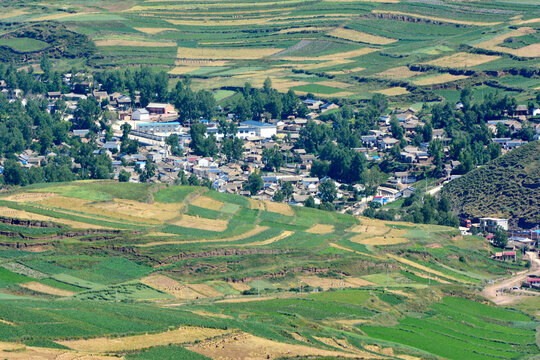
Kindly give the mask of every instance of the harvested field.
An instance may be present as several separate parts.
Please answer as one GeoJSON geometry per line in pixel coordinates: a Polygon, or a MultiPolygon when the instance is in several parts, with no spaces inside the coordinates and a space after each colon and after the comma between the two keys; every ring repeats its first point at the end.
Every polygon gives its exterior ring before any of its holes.
{"type": "Polygon", "coordinates": [[[203,196],[199,196],[189,203],[193,205],[204,208],[215,210],[219,210],[223,207],[224,203],[206,196],[202,195],[203,196]]]}
{"type": "Polygon", "coordinates": [[[277,213],[288,216],[294,216],[294,212],[288,204],[282,203],[277,202],[265,201],[266,209],[268,211],[277,213]]]}
{"type": "Polygon", "coordinates": [[[280,34],[288,34],[292,33],[309,32],[321,32],[329,29],[329,27],[320,27],[308,26],[306,27],[301,27],[295,28],[283,29],[278,32],[280,34]]]}
{"type": "Polygon", "coordinates": [[[354,236],[350,239],[353,242],[362,244],[367,245],[391,245],[408,242],[408,240],[400,236],[388,235],[371,237],[367,237],[363,234],[358,235],[354,236]]]}
{"type": "Polygon", "coordinates": [[[19,9],[15,9],[10,11],[5,12],[1,14],[0,15],[0,20],[3,19],[7,19],[9,18],[18,16],[23,15],[27,13],[24,9],[20,8],[19,9]]]}
{"type": "Polygon", "coordinates": [[[177,29],[173,28],[143,28],[135,27],[134,29],[141,32],[148,34],[157,34],[166,31],[177,31],[177,29]]]}
{"type": "Polygon", "coordinates": [[[506,39],[512,37],[516,37],[533,34],[537,31],[533,28],[527,27],[523,27],[515,30],[502,35],[497,36],[489,40],[481,42],[474,45],[477,47],[493,51],[503,52],[511,54],[516,56],[527,57],[540,57],[540,44],[533,44],[523,47],[515,49],[506,47],[498,46],[500,44],[506,39]]]}
{"type": "Polygon", "coordinates": [[[60,344],[75,350],[96,353],[104,353],[117,352],[141,349],[156,346],[162,346],[172,344],[182,344],[188,342],[193,342],[224,335],[231,332],[227,330],[193,327],[183,327],[176,330],[153,334],[132,336],[116,338],[98,338],[83,340],[78,340],[56,341],[60,344]]]}
{"type": "Polygon", "coordinates": [[[138,280],[142,283],[154,288],[172,295],[178,298],[186,299],[186,290],[184,285],[175,280],[164,275],[158,274],[153,274],[138,280]]]}
{"type": "Polygon", "coordinates": [[[99,360],[118,360],[118,357],[114,356],[101,356],[92,354],[59,349],[44,348],[38,347],[31,347],[16,343],[0,343],[0,358],[4,359],[19,360],[26,360],[30,359],[41,360],[86,360],[90,359],[99,360]]]}
{"type": "Polygon", "coordinates": [[[380,226],[366,225],[361,224],[353,227],[349,229],[350,232],[359,233],[365,233],[371,235],[381,235],[387,233],[390,229],[384,226],[380,226]]]}
{"type": "Polygon", "coordinates": [[[250,288],[252,287],[244,283],[238,282],[229,282],[228,285],[229,285],[234,289],[241,292],[244,291],[252,289],[250,288]]]}
{"type": "Polygon", "coordinates": [[[335,60],[319,62],[311,64],[300,64],[295,67],[301,69],[306,70],[310,70],[329,67],[332,67],[340,65],[348,64],[354,62],[353,60],[343,59],[338,59],[340,60],[335,60]]]}
{"type": "Polygon", "coordinates": [[[172,224],[183,227],[192,228],[203,230],[215,231],[216,232],[221,232],[227,229],[228,224],[228,220],[218,220],[210,219],[194,216],[184,214],[181,219],[176,221],[172,222],[172,224]]]}
{"type": "Polygon", "coordinates": [[[433,60],[427,62],[427,64],[444,67],[460,68],[463,67],[470,67],[486,63],[500,58],[500,56],[496,56],[479,54],[474,54],[461,52],[433,60]]]}
{"type": "Polygon", "coordinates": [[[333,225],[323,224],[317,224],[306,230],[306,232],[316,234],[326,234],[330,233],[334,231],[334,227],[333,225]]]}
{"type": "Polygon", "coordinates": [[[362,354],[365,353],[359,349],[350,344],[346,339],[340,339],[325,337],[320,337],[314,336],[315,339],[331,347],[340,349],[344,351],[362,354]]]}
{"type": "Polygon", "coordinates": [[[24,193],[18,194],[13,195],[3,198],[3,200],[18,202],[37,202],[53,197],[57,196],[58,195],[54,193],[38,192],[28,192],[24,193]]]}
{"type": "Polygon", "coordinates": [[[403,79],[410,78],[417,75],[422,74],[422,72],[410,70],[407,66],[402,66],[398,67],[392,68],[380,73],[374,75],[377,77],[380,77],[392,79],[403,79]]]}
{"type": "Polygon", "coordinates": [[[258,59],[272,55],[283,50],[278,48],[194,48],[178,47],[177,58],[182,59],[222,59],[226,60],[231,59],[258,59]]]}
{"type": "Polygon", "coordinates": [[[414,84],[422,86],[429,85],[440,84],[455,81],[465,79],[469,77],[464,75],[441,74],[439,75],[433,76],[413,81],[414,84]]]}
{"type": "Polygon", "coordinates": [[[133,40],[111,39],[101,40],[95,41],[96,45],[100,47],[117,46],[140,47],[175,47],[178,45],[174,42],[159,42],[153,41],[133,40]]]}
{"type": "MultiPolygon", "coordinates": [[[[300,276],[299,279],[301,279],[303,283],[315,288],[320,287],[325,291],[331,289],[337,289],[341,287],[342,283],[342,279],[330,278],[325,278],[319,277],[312,275],[314,276],[300,276]]],[[[375,285],[371,282],[363,279],[358,278],[344,277],[343,280],[343,287],[346,288],[355,287],[353,288],[364,286],[375,285]]]]}
{"type": "Polygon", "coordinates": [[[455,278],[450,275],[447,275],[438,271],[427,267],[412,261],[396,255],[387,253],[386,255],[391,258],[396,260],[402,263],[423,271],[426,273],[430,273],[436,275],[459,282],[464,282],[464,280],[462,280],[455,278]]]}
{"type": "Polygon", "coordinates": [[[276,296],[267,296],[263,297],[240,297],[232,298],[221,300],[216,301],[216,303],[239,303],[250,302],[267,300],[271,300],[277,298],[276,296]]]}
{"type": "Polygon", "coordinates": [[[397,11],[376,10],[372,10],[373,13],[386,14],[391,14],[407,16],[413,18],[426,19],[445,23],[460,24],[466,25],[485,26],[496,25],[501,23],[499,22],[484,22],[466,21],[453,19],[428,16],[412,13],[408,13],[397,11]]]}
{"type": "Polygon", "coordinates": [[[256,210],[260,210],[265,211],[266,209],[265,203],[262,201],[250,198],[248,198],[250,206],[250,208],[256,210]]]}
{"type": "Polygon", "coordinates": [[[380,256],[374,255],[367,253],[358,251],[348,248],[342,246],[334,243],[329,243],[329,246],[337,249],[362,255],[379,259],[385,259],[380,256]]]}
{"type": "Polygon", "coordinates": [[[27,282],[29,283],[23,283],[18,285],[25,288],[26,288],[30,290],[38,292],[52,295],[61,296],[65,297],[74,295],[76,293],[69,291],[56,288],[36,282],[27,282]]]}
{"type": "MultiPolygon", "coordinates": [[[[224,242],[240,240],[257,234],[268,229],[268,227],[264,226],[257,226],[252,229],[242,234],[237,235],[232,237],[220,239],[204,240],[179,241],[159,241],[142,244],[136,246],[144,247],[175,244],[200,243],[224,242]]],[[[164,234],[166,235],[173,236],[172,234],[164,234]]]]}
{"type": "MultiPolygon", "coordinates": [[[[0,319],[0,323],[11,326],[15,326],[15,324],[9,321],[2,319],[0,319]]],[[[1,349],[1,345],[0,343],[0,347],[1,349]]]]}
{"type": "Polygon", "coordinates": [[[188,286],[190,289],[190,293],[192,289],[196,293],[203,295],[201,296],[205,298],[209,298],[220,297],[224,294],[220,292],[209,286],[205,284],[189,284],[188,286]]]}
{"type": "Polygon", "coordinates": [[[200,69],[200,67],[198,66],[177,66],[168,72],[169,74],[174,75],[180,75],[188,73],[192,71],[200,69]]]}
{"type": "Polygon", "coordinates": [[[179,59],[175,60],[175,65],[180,66],[199,66],[212,67],[219,67],[229,65],[230,63],[229,61],[225,61],[217,60],[216,61],[208,59],[179,59]]]}
{"type": "Polygon", "coordinates": [[[407,94],[409,93],[406,88],[402,87],[392,87],[386,89],[375,91],[374,92],[389,96],[395,96],[407,94]]]}
{"type": "Polygon", "coordinates": [[[363,358],[379,358],[376,355],[365,352],[359,352],[354,354],[338,351],[332,351],[320,349],[310,346],[283,343],[266,339],[242,332],[229,335],[221,339],[204,341],[188,347],[189,350],[193,351],[206,356],[217,359],[247,359],[252,360],[273,359],[281,357],[319,356],[356,358],[360,356],[363,358]]]}
{"type": "Polygon", "coordinates": [[[358,31],[344,28],[337,28],[327,33],[327,35],[334,37],[348,40],[352,41],[372,44],[379,45],[385,45],[393,43],[398,40],[370,34],[363,32],[358,31]]]}
{"type": "Polygon", "coordinates": [[[293,234],[295,232],[291,231],[284,231],[279,235],[274,237],[263,241],[256,242],[245,244],[239,245],[242,246],[261,246],[270,244],[276,242],[285,238],[293,234]]]}
{"type": "Polygon", "coordinates": [[[80,229],[111,229],[108,227],[102,226],[85,223],[71,220],[59,218],[54,218],[21,210],[12,209],[7,207],[0,207],[0,216],[25,220],[44,221],[48,221],[60,224],[69,226],[73,228],[80,229]]]}
{"type": "Polygon", "coordinates": [[[178,217],[184,205],[180,203],[167,203],[155,202],[151,204],[132,200],[118,199],[114,199],[113,201],[99,202],[93,203],[89,206],[107,210],[111,212],[120,214],[124,216],[128,219],[132,218],[139,219],[145,219],[145,222],[154,223],[159,223],[178,217]]]}

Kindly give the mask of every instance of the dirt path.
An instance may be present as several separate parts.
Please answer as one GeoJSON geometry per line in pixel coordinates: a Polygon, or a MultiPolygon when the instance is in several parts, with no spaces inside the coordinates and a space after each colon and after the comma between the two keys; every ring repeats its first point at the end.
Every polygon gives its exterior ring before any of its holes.
{"type": "Polygon", "coordinates": [[[522,290],[512,290],[513,287],[518,286],[530,275],[540,271],[540,261],[537,254],[533,252],[527,252],[526,254],[531,261],[531,268],[528,270],[522,271],[515,274],[511,277],[500,282],[486,286],[482,292],[483,296],[491,300],[498,305],[504,305],[512,303],[524,297],[525,295],[519,295],[519,293],[538,296],[540,293],[522,290]],[[509,290],[514,293],[504,293],[503,290],[509,290]]]}

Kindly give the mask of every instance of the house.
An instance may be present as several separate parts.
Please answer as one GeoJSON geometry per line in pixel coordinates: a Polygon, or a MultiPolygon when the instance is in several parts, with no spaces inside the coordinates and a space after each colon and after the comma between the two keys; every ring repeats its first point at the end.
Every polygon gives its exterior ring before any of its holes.
{"type": "Polygon", "coordinates": [[[320,107],[321,112],[325,112],[330,110],[339,109],[339,106],[333,103],[327,103],[320,107]]]}
{"type": "Polygon", "coordinates": [[[137,121],[148,121],[150,120],[150,116],[148,110],[144,109],[139,109],[135,110],[132,114],[132,120],[137,121]]]}
{"type": "Polygon", "coordinates": [[[319,108],[325,103],[321,101],[313,99],[307,99],[303,101],[303,102],[309,110],[319,110],[319,108]]]}
{"type": "Polygon", "coordinates": [[[483,228],[488,231],[492,231],[497,229],[499,227],[507,231],[509,227],[508,226],[508,219],[494,218],[484,217],[486,218],[480,218],[480,227],[483,228]]]}
{"type": "Polygon", "coordinates": [[[181,126],[179,122],[165,122],[161,123],[145,123],[137,124],[137,130],[141,132],[150,133],[170,133],[179,131],[181,126]]]}
{"type": "Polygon", "coordinates": [[[400,142],[400,141],[394,138],[390,137],[386,137],[379,141],[379,147],[383,149],[389,149],[393,148],[396,144],[400,142]]]}
{"type": "Polygon", "coordinates": [[[109,141],[105,143],[102,148],[106,150],[119,152],[118,151],[120,150],[120,143],[116,141],[109,141]]]}
{"type": "Polygon", "coordinates": [[[250,131],[254,132],[256,136],[263,138],[270,138],[277,134],[277,126],[273,124],[265,123],[257,121],[254,121],[250,121],[240,122],[238,129],[239,134],[241,130],[249,133],[250,131]]]}
{"type": "Polygon", "coordinates": [[[492,257],[496,260],[503,260],[501,261],[511,260],[515,261],[516,259],[516,251],[506,251],[502,252],[498,252],[492,257]]]}
{"type": "Polygon", "coordinates": [[[50,100],[54,101],[60,99],[62,97],[62,93],[59,91],[50,91],[52,92],[47,92],[47,98],[50,100]]]}
{"type": "Polygon", "coordinates": [[[528,105],[518,105],[515,110],[514,113],[515,116],[526,116],[529,114],[529,110],[527,106],[528,105]]]}
{"type": "Polygon", "coordinates": [[[101,102],[104,100],[109,100],[109,96],[107,92],[105,91],[93,91],[92,95],[93,95],[95,99],[99,102],[101,102]]]}
{"type": "Polygon", "coordinates": [[[170,104],[158,103],[151,103],[146,106],[146,108],[150,114],[156,114],[160,115],[171,114],[176,114],[175,109],[174,111],[174,106],[170,104]]]}
{"type": "Polygon", "coordinates": [[[394,175],[397,181],[397,183],[405,184],[409,184],[414,183],[417,181],[416,176],[409,174],[409,172],[395,172],[394,175]]]}

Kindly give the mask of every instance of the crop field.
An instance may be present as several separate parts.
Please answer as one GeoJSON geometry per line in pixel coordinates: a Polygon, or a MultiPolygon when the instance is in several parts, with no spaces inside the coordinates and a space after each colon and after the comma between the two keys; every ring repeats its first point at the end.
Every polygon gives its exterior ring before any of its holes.
{"type": "MultiPolygon", "coordinates": [[[[434,85],[459,82],[460,86],[478,80],[499,80],[490,70],[497,69],[514,75],[520,70],[536,70],[540,62],[538,39],[540,11],[533,0],[482,2],[411,2],[403,0],[317,0],[308,3],[288,0],[265,1],[261,0],[185,2],[169,0],[100,1],[88,0],[76,5],[65,0],[36,3],[26,0],[22,2],[7,1],[2,4],[0,47],[20,53],[44,51],[50,43],[21,36],[23,28],[50,22],[87,37],[97,45],[97,52],[86,64],[97,70],[129,66],[150,65],[160,67],[169,72],[172,84],[180,78],[191,77],[194,89],[206,88],[219,93],[223,88],[240,87],[247,81],[259,87],[267,76],[281,92],[292,89],[300,94],[311,93],[319,97],[361,99],[368,99],[376,93],[385,94],[399,103],[415,103],[424,98],[426,91],[441,100],[453,100],[452,96],[435,91],[434,85]],[[329,79],[349,84],[350,88],[342,89],[321,84],[329,79]],[[407,91],[388,82],[389,79],[399,79],[409,85],[407,91]],[[359,80],[366,77],[375,80],[368,88],[359,80]],[[299,71],[307,77],[301,81],[296,78],[299,71]],[[466,70],[469,77],[463,78],[460,73],[466,70]]],[[[518,99],[525,101],[534,95],[535,86],[524,83],[519,85],[518,99]]]]}
{"type": "Polygon", "coordinates": [[[40,185],[6,191],[0,199],[0,217],[40,221],[35,227],[1,224],[3,232],[0,249],[0,355],[10,358],[10,348],[22,359],[34,356],[84,357],[88,354],[143,359],[166,357],[192,359],[249,357],[257,359],[298,356],[325,356],[333,358],[428,357],[459,358],[477,348],[472,358],[514,357],[519,354],[534,355],[540,351],[535,342],[537,306],[525,304],[518,310],[497,308],[471,293],[471,288],[525,267],[520,261],[504,263],[492,261],[480,237],[460,238],[454,229],[439,226],[383,221],[269,202],[262,202],[197,187],[136,184],[101,181],[88,181],[63,184],[40,185]],[[134,225],[127,215],[146,219],[134,225]]]}

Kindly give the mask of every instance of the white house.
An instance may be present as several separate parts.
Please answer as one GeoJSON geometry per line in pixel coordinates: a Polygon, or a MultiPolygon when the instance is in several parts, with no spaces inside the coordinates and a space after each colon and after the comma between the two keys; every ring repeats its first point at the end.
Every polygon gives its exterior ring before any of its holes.
{"type": "Polygon", "coordinates": [[[149,119],[150,119],[148,110],[147,110],[143,108],[142,109],[138,109],[133,112],[132,115],[132,120],[137,121],[149,121],[149,119]]]}
{"type": "Polygon", "coordinates": [[[509,220],[507,219],[495,218],[491,218],[485,217],[487,218],[480,218],[480,227],[483,228],[487,229],[488,231],[492,231],[499,227],[507,231],[509,227],[508,224],[509,220]]]}

